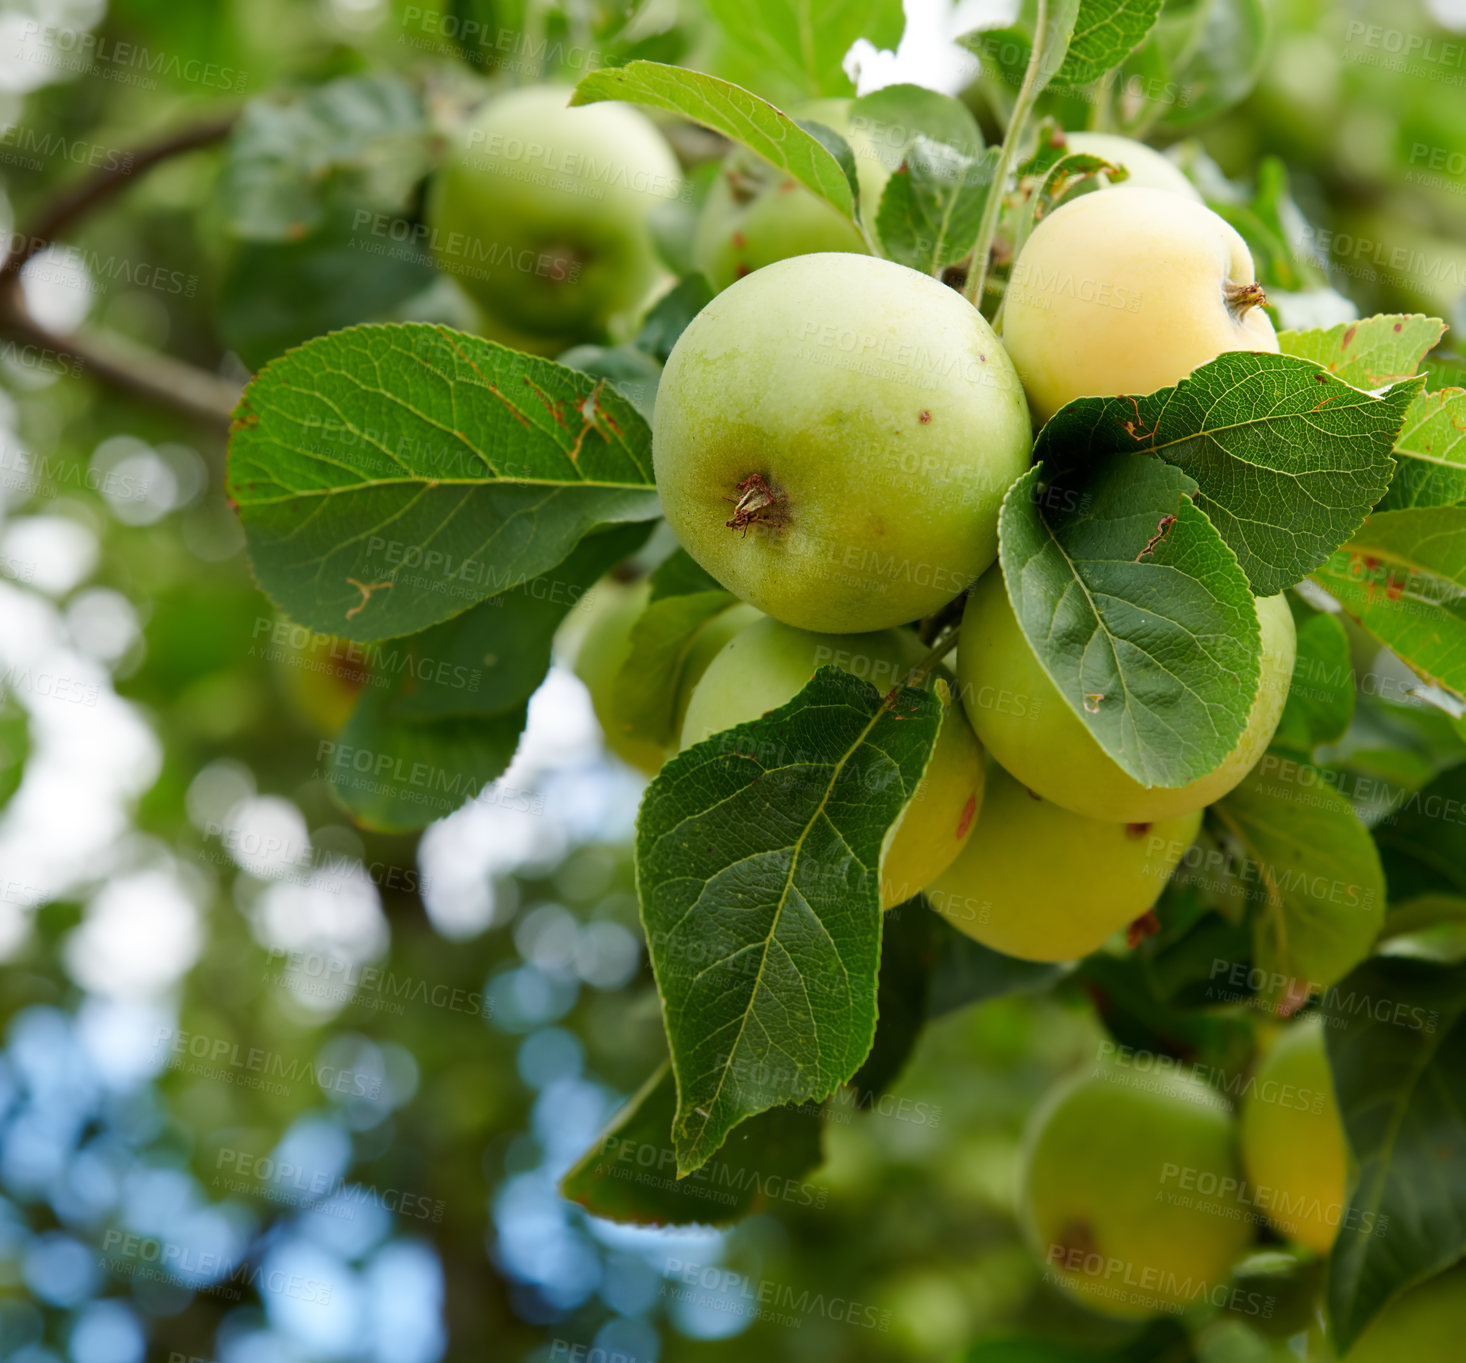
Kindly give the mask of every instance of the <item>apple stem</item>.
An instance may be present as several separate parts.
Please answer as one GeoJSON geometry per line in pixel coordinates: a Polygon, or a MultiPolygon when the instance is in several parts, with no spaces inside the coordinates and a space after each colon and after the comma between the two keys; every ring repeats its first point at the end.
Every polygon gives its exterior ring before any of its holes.
{"type": "Polygon", "coordinates": [[[1261,285],[1255,281],[1245,284],[1228,284],[1224,290],[1225,302],[1235,321],[1239,322],[1251,308],[1267,302],[1265,293],[1261,285]]]}
{"type": "Polygon", "coordinates": [[[911,670],[903,684],[908,687],[919,687],[940,661],[957,646],[961,631],[954,625],[946,630],[933,647],[911,670]]]}

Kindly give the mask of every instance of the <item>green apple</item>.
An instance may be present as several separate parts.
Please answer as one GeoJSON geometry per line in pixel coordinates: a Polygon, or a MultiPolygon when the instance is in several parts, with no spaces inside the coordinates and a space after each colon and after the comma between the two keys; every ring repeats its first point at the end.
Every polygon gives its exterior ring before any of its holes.
{"type": "Polygon", "coordinates": [[[1315,1014],[1282,1030],[1257,1066],[1247,1089],[1241,1113],[1242,1151],[1248,1178],[1264,1204],[1269,1220],[1287,1237],[1324,1255],[1330,1251],[1346,1208],[1347,1149],[1325,1048],[1321,1016],[1315,1014]]]}
{"type": "Polygon", "coordinates": [[[714,659],[731,640],[749,626],[765,618],[756,608],[744,603],[736,603],[707,621],[696,633],[687,650],[678,679],[673,732],[680,735],[693,691],[714,659]]]}
{"type": "MultiPolygon", "coordinates": [[[[739,724],[749,722],[793,699],[820,666],[833,665],[867,681],[883,693],[900,684],[925,651],[913,633],[895,630],[848,636],[805,632],[766,617],[742,630],[714,658],[691,693],[681,733],[683,749],[739,724]]],[[[916,895],[950,864],[970,834],[983,801],[984,767],[981,750],[962,712],[955,703],[948,706],[928,767],[905,810],[888,834],[880,863],[882,908],[889,908],[916,895]]]]}
{"type": "Polygon", "coordinates": [[[1079,397],[1148,393],[1172,385],[1226,350],[1278,352],[1277,334],[1260,304],[1265,301],[1247,245],[1235,229],[1204,205],[1163,189],[1136,188],[1125,193],[1091,193],[1065,203],[1041,221],[1021,249],[1007,287],[1002,337],[1026,390],[1035,421],[1044,422],[1063,405],[1079,397]]]}
{"type": "Polygon", "coordinates": [[[1204,202],[1200,191],[1172,161],[1146,144],[1117,134],[1095,131],[1076,131],[1063,134],[1069,152],[1099,156],[1116,165],[1123,166],[1129,173],[1127,178],[1114,182],[1114,188],[1149,188],[1178,194],[1197,203],[1204,202]]]}
{"type": "Polygon", "coordinates": [[[580,635],[574,650],[573,670],[587,688],[608,749],[630,765],[654,776],[666,760],[667,752],[658,744],[632,734],[615,704],[615,679],[630,653],[632,627],[643,612],[650,597],[650,582],[645,577],[630,585],[607,579],[600,580],[582,599],[566,622],[570,636],[580,635]]]}
{"type": "Polygon", "coordinates": [[[682,193],[681,168],[658,128],[640,112],[618,102],[570,108],[568,86],[529,86],[494,97],[466,125],[435,178],[427,208],[430,238],[438,264],[483,308],[490,333],[549,352],[623,330],[666,275],[655,254],[646,222],[657,205],[682,193]]]}
{"type": "Polygon", "coordinates": [[[1226,1298],[1230,1270],[1251,1239],[1251,1228],[1238,1194],[1242,1181],[1234,1150],[1234,1123],[1225,1102],[1205,1084],[1186,1075],[1143,1073],[1107,1066],[1063,1084],[1038,1107],[1026,1136],[1020,1183],[1020,1219],[1049,1279],[1102,1314],[1135,1319],[1226,1298]]]}
{"type": "Polygon", "coordinates": [[[1176,865],[1194,840],[1201,822],[1200,811],[1148,824],[1124,824],[1085,818],[1038,797],[992,762],[977,825],[954,861],[926,890],[930,904],[962,932],[994,950],[1028,960],[1056,962],[1080,958],[1099,948],[1113,933],[1140,918],[1155,903],[1176,865]]]}
{"type": "MultiPolygon", "coordinates": [[[[740,278],[775,261],[798,255],[828,252],[870,253],[861,230],[836,208],[754,154],[740,148],[729,155],[712,185],[699,217],[693,244],[693,263],[719,292],[740,278]]],[[[851,126],[848,100],[820,100],[792,111],[797,120],[819,122],[844,135],[856,158],[860,209],[868,232],[874,233],[875,217],[889,172],[867,135],[851,126]]]]}
{"type": "Polygon", "coordinates": [[[985,320],[959,294],[919,272],[877,258],[848,254],[815,254],[779,261],[750,275],[714,298],[682,333],[664,369],[654,419],[653,462],[665,517],[686,551],[726,588],[770,615],[800,628],[841,633],[866,632],[913,621],[949,602],[979,576],[995,557],[997,515],[1005,490],[1027,465],[1031,444],[1028,415],[1016,374],[985,320]]]}
{"type": "Polygon", "coordinates": [[[995,567],[974,589],[965,608],[956,665],[967,714],[984,746],[1019,781],[1048,800],[1086,817],[1130,823],[1154,822],[1202,809],[1231,791],[1262,756],[1279,723],[1291,680],[1296,652],[1296,631],[1285,597],[1281,594],[1256,602],[1262,640],[1261,681],[1242,735],[1230,754],[1213,771],[1179,788],[1146,787],[1129,775],[1107,754],[1057,688],[1027,642],[1009,600],[1000,569],[995,567]]]}
{"type": "Polygon", "coordinates": [[[1347,1363],[1453,1363],[1461,1357],[1466,1331],[1466,1260],[1410,1289],[1390,1303],[1347,1354],[1347,1363]]]}
{"type": "Polygon", "coordinates": [[[826,252],[867,253],[867,245],[858,228],[830,204],[749,152],[739,151],[729,156],[712,184],[699,217],[693,241],[693,263],[719,293],[744,276],[777,261],[799,255],[826,252]]]}

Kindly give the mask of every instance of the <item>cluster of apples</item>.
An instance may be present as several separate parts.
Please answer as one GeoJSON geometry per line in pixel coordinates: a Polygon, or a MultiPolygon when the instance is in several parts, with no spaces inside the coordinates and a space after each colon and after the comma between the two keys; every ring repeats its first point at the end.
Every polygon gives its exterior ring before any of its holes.
{"type": "MultiPolygon", "coordinates": [[[[1262,682],[1241,740],[1212,773],[1181,788],[1145,788],[1106,754],[1039,662],[1016,620],[996,558],[998,510],[1006,490],[1030,463],[1034,424],[1077,395],[1153,392],[1227,349],[1277,349],[1245,244],[1167,159],[1139,144],[1098,134],[1070,134],[1071,145],[1125,164],[1129,177],[1057,208],[1038,224],[1012,270],[1002,339],[961,294],[925,274],[870,255],[856,228],[811,193],[734,153],[723,166],[696,227],[696,255],[722,290],[687,326],[664,367],[655,411],[653,458],[665,518],[686,552],[742,602],[690,642],[678,706],[683,747],[787,703],[825,662],[892,687],[925,652],[908,626],[967,593],[954,672],[938,671],[950,704],[924,781],[888,840],[880,871],[886,908],[922,893],[960,929],[999,952],[1053,962],[1083,956],[1150,908],[1198,831],[1202,810],[1232,789],[1261,756],[1280,719],[1295,658],[1293,617],[1281,595],[1257,603],[1263,643],[1262,682]]],[[[583,674],[624,658],[635,606],[627,602],[590,642],[583,674]]],[[[835,101],[810,111],[850,135],[867,189],[890,172],[835,101]]],[[[619,727],[607,683],[592,688],[609,734],[619,727]]],[[[653,772],[667,754],[640,741],[633,760],[653,772]]]]}
{"type": "MultiPolygon", "coordinates": [[[[1236,787],[1270,742],[1286,700],[1297,640],[1282,596],[1258,601],[1263,677],[1240,742],[1211,773],[1181,788],[1144,788],[1107,755],[1037,660],[1017,621],[996,559],[998,506],[1031,457],[1033,430],[1074,397],[1156,391],[1226,350],[1278,350],[1246,245],[1169,160],[1142,144],[1102,133],[1067,133],[1068,149],[1101,156],[1126,172],[1044,216],[1021,250],[1008,280],[1001,339],[964,297],[931,277],[870,255],[880,194],[897,165],[837,100],[795,111],[842,132],[856,156],[864,232],[793,180],[741,150],[727,157],[704,200],[691,241],[692,262],[718,293],[680,337],[663,371],[654,416],[654,468],[667,522],[686,551],[739,600],[686,641],[674,697],[676,751],[789,702],[825,663],[887,688],[901,683],[927,651],[910,625],[966,596],[954,668],[936,671],[946,712],[927,771],[882,851],[879,892],[887,910],[921,893],[960,929],[1002,953],[1048,962],[1084,956],[1147,911],[1196,835],[1203,809],[1236,787]]],[[[1238,1116],[1201,1080],[1108,1063],[1057,1088],[1035,1113],[1025,1143],[1020,1215],[1054,1281],[1101,1312],[1134,1318],[1217,1300],[1261,1220],[1303,1248],[1326,1254],[1346,1220],[1346,1148],[1318,1018],[1269,1030],[1238,1116]]],[[[495,98],[466,126],[430,206],[439,258],[479,306],[484,334],[552,356],[580,341],[625,339],[670,277],[651,245],[657,204],[684,195],[676,158],[653,122],[623,105],[572,110],[563,87],[534,87],[495,98]],[[458,270],[484,243],[555,268],[458,270]]],[[[649,601],[649,584],[603,580],[566,627],[610,748],[653,775],[670,750],[632,732],[619,708],[633,627],[649,601]]],[[[1351,1362],[1446,1357],[1459,1338],[1466,1265],[1399,1297],[1351,1351],[1351,1362]]]]}

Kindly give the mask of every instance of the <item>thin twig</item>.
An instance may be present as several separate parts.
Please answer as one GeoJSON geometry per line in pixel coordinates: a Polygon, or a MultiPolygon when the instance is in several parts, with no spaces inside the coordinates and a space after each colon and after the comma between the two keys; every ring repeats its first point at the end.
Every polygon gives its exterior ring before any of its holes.
{"type": "Polygon", "coordinates": [[[1023,81],[1006,130],[984,208],[965,292],[970,302],[978,308],[986,286],[990,255],[1009,173],[1030,112],[1038,92],[1038,74],[1045,56],[1048,0],[1037,0],[1034,39],[1023,81]]]}
{"type": "Polygon", "coordinates": [[[136,344],[121,335],[93,329],[77,334],[56,333],[37,320],[25,307],[20,278],[25,264],[64,233],[110,201],[142,173],[167,159],[215,144],[228,135],[238,116],[233,113],[171,134],[117,159],[114,166],[100,168],[61,192],[43,208],[29,228],[16,234],[0,269],[0,329],[76,361],[97,378],[130,395],[155,402],[212,425],[227,424],[238,398],[238,386],[190,363],[136,344]]]}

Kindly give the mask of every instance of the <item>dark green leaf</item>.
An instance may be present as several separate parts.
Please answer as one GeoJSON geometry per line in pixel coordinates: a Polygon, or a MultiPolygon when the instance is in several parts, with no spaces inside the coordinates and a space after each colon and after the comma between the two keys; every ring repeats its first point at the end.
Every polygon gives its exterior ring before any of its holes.
{"type": "Polygon", "coordinates": [[[722,1148],[721,1155],[684,1178],[679,1179],[671,1132],[677,1101],[671,1066],[664,1062],[635,1095],[620,1109],[596,1143],[562,1179],[561,1193],[594,1215],[618,1222],[645,1225],[726,1225],[753,1213],[769,1200],[787,1203],[790,1191],[798,1192],[797,1201],[823,1202],[824,1192],[801,1181],[822,1162],[820,1113],[780,1106],[741,1123],[722,1148]]]}
{"type": "Polygon", "coordinates": [[[431,165],[431,129],[420,97],[404,80],[390,74],[349,76],[298,94],[272,94],[248,104],[232,135],[219,189],[227,225],[235,235],[260,240],[293,241],[321,225],[333,205],[367,206],[385,211],[401,210],[431,165]]]}
{"type": "Polygon", "coordinates": [[[660,299],[649,312],[636,339],[636,345],[658,361],[664,364],[681,333],[695,316],[712,298],[713,292],[707,280],[700,274],[692,274],[681,280],[678,285],[660,299]]]}
{"type": "Polygon", "coordinates": [[[1406,958],[1379,957],[1367,962],[1336,987],[1326,1002],[1326,1041],[1341,1117],[1358,1169],[1349,1208],[1330,1257],[1327,1300],[1336,1350],[1343,1356],[1382,1308],[1397,1294],[1458,1261],[1466,1245],[1466,968],[1406,958]]]}
{"type": "Polygon", "coordinates": [[[1348,800],[1320,780],[1309,780],[1306,766],[1267,757],[1213,809],[1214,824],[1242,861],[1243,879],[1250,892],[1255,964],[1270,978],[1280,982],[1274,1001],[1295,1009],[1313,992],[1333,984],[1368,955],[1384,919],[1385,881],[1376,846],[1348,800]]]}
{"type": "Polygon", "coordinates": [[[1338,617],[1320,612],[1306,619],[1297,629],[1297,650],[1293,674],[1283,713],[1273,739],[1275,746],[1294,748],[1310,756],[1318,746],[1337,742],[1348,728],[1354,713],[1355,685],[1347,635],[1338,617]]]}
{"type": "Polygon", "coordinates": [[[916,789],[931,752],[942,710],[936,696],[900,687],[883,700],[874,687],[834,668],[824,666],[789,704],[692,747],[671,760],[648,788],[637,823],[637,874],[643,924],[663,1006],[680,1103],[673,1129],[680,1174],[703,1166],[742,1119],[784,1103],[823,1099],[860,1068],[874,1036],[881,922],[877,870],[883,839],[916,789]]]}
{"type": "Polygon", "coordinates": [[[1430,894],[1466,894],[1466,764],[1452,767],[1418,790],[1406,793],[1393,810],[1375,825],[1373,833],[1381,855],[1392,905],[1430,894]]]}
{"type": "Polygon", "coordinates": [[[1184,472],[1144,456],[1097,454],[1082,484],[1060,480],[1046,485],[1041,464],[1012,486],[1000,513],[1000,558],[1009,596],[1029,644],[1067,702],[1102,746],[1129,774],[1148,786],[1180,786],[1209,772],[1232,750],[1243,730],[1260,678],[1260,634],[1252,593],[1232,553],[1190,497],[1196,486],[1184,472]]]}
{"type": "Polygon", "coordinates": [[[1200,367],[1177,385],[1146,396],[1078,399],[1060,410],[1041,431],[1034,455],[1051,462],[1084,463],[1106,453],[1148,451],[1184,470],[1197,484],[1196,501],[1234,551],[1257,596],[1270,596],[1304,578],[1355,531],[1386,489],[1393,467],[1390,451],[1421,379],[1399,383],[1381,400],[1327,374],[1313,361],[1282,355],[1230,351],[1200,367]]]}
{"type": "MultiPolygon", "coordinates": [[[[428,288],[438,278],[430,257],[409,237],[400,241],[384,233],[379,239],[367,228],[354,228],[355,210],[338,210],[317,231],[299,241],[244,241],[234,253],[221,287],[218,322],[225,341],[253,370],[310,338],[362,322],[385,319],[399,304],[428,288]]],[[[391,226],[411,229],[405,220],[392,217],[391,226]]]]}
{"type": "Polygon", "coordinates": [[[328,633],[366,641],[416,632],[552,569],[596,525],[655,518],[648,426],[630,403],[605,381],[444,328],[413,325],[360,327],[314,340],[267,366],[248,388],[234,416],[227,491],[240,512],[258,582],[290,618],[328,633]]]}
{"type": "Polygon", "coordinates": [[[934,275],[971,252],[995,172],[999,150],[992,147],[974,160],[918,133],[899,168],[890,178],[883,193],[876,227],[887,257],[898,263],[934,275]]]}

